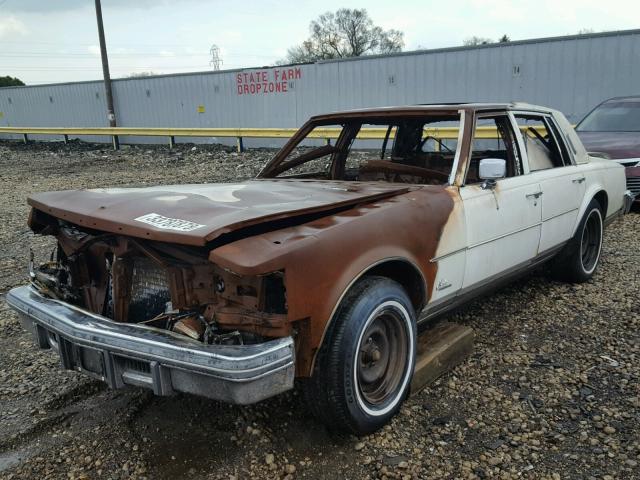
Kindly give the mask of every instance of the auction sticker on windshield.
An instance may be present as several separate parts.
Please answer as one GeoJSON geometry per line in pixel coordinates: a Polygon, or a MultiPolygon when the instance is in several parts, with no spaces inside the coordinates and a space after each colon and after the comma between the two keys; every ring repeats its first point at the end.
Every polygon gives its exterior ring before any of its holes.
{"type": "Polygon", "coordinates": [[[180,231],[185,232],[189,232],[205,226],[205,225],[200,224],[186,220],[167,217],[156,213],[151,213],[135,218],[134,220],[154,226],[159,229],[180,231]]]}

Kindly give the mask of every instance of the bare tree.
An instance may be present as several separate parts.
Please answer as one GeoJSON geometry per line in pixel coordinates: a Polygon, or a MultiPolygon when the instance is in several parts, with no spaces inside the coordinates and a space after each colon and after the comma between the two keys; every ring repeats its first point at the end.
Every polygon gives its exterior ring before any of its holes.
{"type": "Polygon", "coordinates": [[[485,37],[472,36],[467,38],[463,41],[463,45],[466,46],[474,46],[494,43],[496,42],[492,39],[485,37]]]}
{"type": "Polygon", "coordinates": [[[140,72],[134,72],[128,75],[127,78],[140,78],[158,75],[158,74],[152,71],[144,71],[140,72]]]}
{"type": "Polygon", "coordinates": [[[354,9],[342,8],[333,13],[329,11],[310,23],[310,37],[301,44],[288,49],[287,57],[284,62],[295,63],[310,62],[318,60],[360,56],[370,54],[400,52],[404,46],[403,33],[394,29],[384,30],[380,26],[375,26],[365,9],[354,9]]]}
{"type": "Polygon", "coordinates": [[[505,34],[497,41],[500,43],[507,43],[511,41],[510,37],[506,34],[505,34]]]}

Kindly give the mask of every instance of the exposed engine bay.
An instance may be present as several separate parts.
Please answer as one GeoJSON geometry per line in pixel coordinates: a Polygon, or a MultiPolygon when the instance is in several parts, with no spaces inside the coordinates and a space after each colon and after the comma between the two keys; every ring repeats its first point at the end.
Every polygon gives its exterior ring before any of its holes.
{"type": "Polygon", "coordinates": [[[45,295],[85,309],[118,322],[134,323],[170,331],[199,343],[235,345],[258,343],[269,338],[291,334],[287,316],[287,306],[283,271],[262,276],[244,277],[218,267],[208,261],[208,249],[149,241],[86,229],[54,218],[35,209],[30,220],[30,226],[36,233],[54,235],[58,243],[47,262],[36,265],[31,253],[30,276],[32,285],[45,295]]]}

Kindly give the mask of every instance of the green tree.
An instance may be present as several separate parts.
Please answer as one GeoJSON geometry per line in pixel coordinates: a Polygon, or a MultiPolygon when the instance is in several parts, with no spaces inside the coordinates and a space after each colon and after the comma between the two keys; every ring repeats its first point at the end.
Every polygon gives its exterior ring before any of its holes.
{"type": "Polygon", "coordinates": [[[24,86],[26,84],[23,82],[19,79],[15,77],[7,76],[0,76],[0,87],[20,86],[24,86]]]}
{"type": "Polygon", "coordinates": [[[404,45],[403,33],[394,29],[384,30],[380,27],[375,25],[365,9],[354,9],[342,8],[333,13],[328,11],[309,24],[310,37],[301,44],[290,48],[283,63],[299,63],[338,58],[353,57],[372,54],[401,52],[404,45]]]}
{"type": "Polygon", "coordinates": [[[504,34],[498,41],[500,43],[507,43],[511,41],[510,37],[508,35],[504,34]]]}

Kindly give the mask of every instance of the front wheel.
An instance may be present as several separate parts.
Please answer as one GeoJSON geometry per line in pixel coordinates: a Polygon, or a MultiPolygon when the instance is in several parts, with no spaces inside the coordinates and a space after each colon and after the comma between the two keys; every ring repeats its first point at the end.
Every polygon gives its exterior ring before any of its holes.
{"type": "Polygon", "coordinates": [[[603,237],[603,223],[602,210],[598,201],[593,199],[588,206],[584,215],[573,238],[552,264],[552,272],[555,277],[561,280],[577,283],[581,283],[590,279],[595,271],[600,259],[603,237]]]}
{"type": "Polygon", "coordinates": [[[398,283],[386,278],[370,276],[359,281],[345,297],[337,311],[318,356],[312,377],[305,383],[305,397],[313,413],[330,428],[360,435],[372,433],[386,424],[398,411],[409,390],[415,364],[416,348],[416,325],[414,308],[406,292],[398,283]]]}

